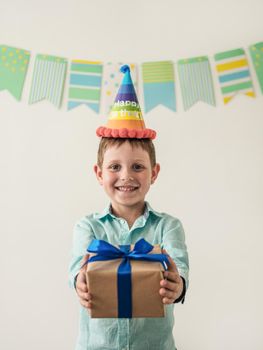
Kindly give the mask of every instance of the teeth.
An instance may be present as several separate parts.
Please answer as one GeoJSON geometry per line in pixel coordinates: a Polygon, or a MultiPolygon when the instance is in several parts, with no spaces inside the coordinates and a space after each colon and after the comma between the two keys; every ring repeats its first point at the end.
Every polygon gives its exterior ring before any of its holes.
{"type": "Polygon", "coordinates": [[[137,188],[135,187],[128,187],[120,186],[122,187],[118,187],[118,190],[126,192],[130,192],[135,190],[137,188]]]}

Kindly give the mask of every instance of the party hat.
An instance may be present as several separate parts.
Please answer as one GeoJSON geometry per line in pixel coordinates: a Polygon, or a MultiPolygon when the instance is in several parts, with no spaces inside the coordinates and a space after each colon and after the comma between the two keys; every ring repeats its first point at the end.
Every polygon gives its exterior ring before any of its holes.
{"type": "Polygon", "coordinates": [[[156,136],[156,131],[146,128],[133,84],[130,73],[130,69],[128,65],[123,65],[120,69],[124,76],[112,108],[110,114],[108,121],[105,127],[102,126],[98,128],[96,132],[98,136],[102,137],[115,138],[136,138],[140,139],[143,138],[154,139],[156,136]]]}

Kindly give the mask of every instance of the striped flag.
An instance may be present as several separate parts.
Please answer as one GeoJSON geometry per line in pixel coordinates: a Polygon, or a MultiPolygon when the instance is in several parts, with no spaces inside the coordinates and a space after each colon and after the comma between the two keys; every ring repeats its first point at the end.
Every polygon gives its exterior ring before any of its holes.
{"type": "Polygon", "coordinates": [[[63,94],[66,72],[67,64],[67,60],[64,58],[54,56],[38,54],[35,61],[32,81],[29,100],[30,104],[46,99],[48,100],[58,108],[61,106],[61,102],[63,94]]]}
{"type": "Polygon", "coordinates": [[[262,94],[263,92],[263,42],[259,42],[259,43],[252,45],[249,47],[250,53],[253,63],[257,76],[260,86],[262,94]]]}
{"type": "Polygon", "coordinates": [[[205,102],[211,105],[215,106],[215,99],[214,92],[213,83],[209,61],[207,56],[203,57],[199,57],[187,59],[183,59],[178,61],[178,70],[183,101],[184,110],[187,110],[195,104],[196,102],[201,101],[205,102]]]}
{"type": "Polygon", "coordinates": [[[68,95],[68,111],[80,105],[84,104],[88,106],[97,113],[99,113],[100,105],[100,99],[103,67],[101,62],[90,61],[84,60],[72,60],[70,70],[69,94],[68,95]]]}
{"type": "Polygon", "coordinates": [[[148,112],[152,109],[161,104],[175,111],[176,109],[175,87],[174,70],[173,61],[161,61],[159,62],[147,62],[142,64],[142,74],[143,82],[144,98],[144,102],[145,112],[148,112]]]}
{"type": "Polygon", "coordinates": [[[239,93],[241,93],[251,97],[255,97],[252,81],[250,74],[248,63],[244,50],[241,48],[233,50],[219,53],[214,55],[216,63],[216,68],[220,85],[221,90],[223,97],[224,103],[227,104],[233,97],[239,93]]]}
{"type": "Polygon", "coordinates": [[[28,66],[30,58],[30,54],[27,50],[1,45],[0,48],[0,90],[8,90],[17,100],[21,100],[21,97],[28,66]]]}

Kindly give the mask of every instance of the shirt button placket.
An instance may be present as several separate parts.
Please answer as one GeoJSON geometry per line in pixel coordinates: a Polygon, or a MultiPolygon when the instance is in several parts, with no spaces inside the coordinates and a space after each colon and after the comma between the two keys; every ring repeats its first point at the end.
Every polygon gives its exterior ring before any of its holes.
{"type": "Polygon", "coordinates": [[[121,244],[125,244],[126,239],[129,232],[128,224],[127,223],[124,219],[120,219],[121,233],[121,244]]]}

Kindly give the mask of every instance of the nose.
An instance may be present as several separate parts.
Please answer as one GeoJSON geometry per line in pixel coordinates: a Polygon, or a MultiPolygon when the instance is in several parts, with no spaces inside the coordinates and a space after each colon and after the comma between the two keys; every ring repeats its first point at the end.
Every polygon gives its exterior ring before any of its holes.
{"type": "Polygon", "coordinates": [[[131,176],[129,169],[123,169],[120,175],[121,182],[122,181],[131,181],[135,179],[131,176]]]}

